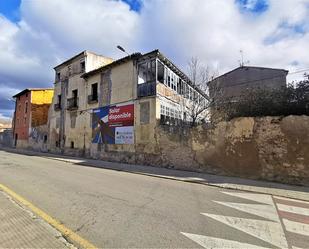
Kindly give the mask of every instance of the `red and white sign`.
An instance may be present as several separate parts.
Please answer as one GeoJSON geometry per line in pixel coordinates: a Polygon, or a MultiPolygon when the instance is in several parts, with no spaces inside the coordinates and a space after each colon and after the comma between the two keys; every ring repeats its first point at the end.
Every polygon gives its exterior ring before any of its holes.
{"type": "Polygon", "coordinates": [[[108,117],[108,123],[110,127],[132,126],[134,125],[134,104],[128,104],[130,105],[114,106],[110,106],[108,117]]]}

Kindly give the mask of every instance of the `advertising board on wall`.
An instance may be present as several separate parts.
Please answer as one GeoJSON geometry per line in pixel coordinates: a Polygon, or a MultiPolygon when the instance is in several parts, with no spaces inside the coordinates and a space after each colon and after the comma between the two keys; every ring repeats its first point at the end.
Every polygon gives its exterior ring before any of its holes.
{"type": "Polygon", "coordinates": [[[128,103],[107,106],[93,109],[92,118],[92,143],[109,144],[134,144],[134,102],[128,103]]]}

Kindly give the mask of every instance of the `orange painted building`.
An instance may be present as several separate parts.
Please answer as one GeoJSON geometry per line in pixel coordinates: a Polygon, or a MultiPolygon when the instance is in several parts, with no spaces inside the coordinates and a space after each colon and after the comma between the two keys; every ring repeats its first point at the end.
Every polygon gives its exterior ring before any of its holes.
{"type": "Polygon", "coordinates": [[[14,145],[18,147],[29,147],[29,139],[32,132],[34,128],[43,125],[47,125],[48,119],[48,113],[49,107],[52,101],[53,95],[53,89],[46,88],[38,89],[34,88],[30,88],[24,90],[13,96],[15,99],[15,111],[13,119],[13,133],[14,145]]]}

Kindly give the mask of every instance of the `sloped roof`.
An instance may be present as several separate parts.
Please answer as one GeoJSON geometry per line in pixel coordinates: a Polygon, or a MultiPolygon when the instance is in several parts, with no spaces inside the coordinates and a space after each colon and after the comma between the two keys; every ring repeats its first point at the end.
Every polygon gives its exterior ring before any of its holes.
{"type": "Polygon", "coordinates": [[[252,68],[253,69],[268,70],[272,70],[285,72],[287,75],[289,71],[284,69],[272,68],[265,67],[253,66],[241,66],[239,67],[238,67],[219,76],[208,82],[208,84],[228,75],[229,74],[230,74],[238,70],[243,69],[248,69],[252,68]]]}
{"type": "Polygon", "coordinates": [[[37,91],[50,90],[54,90],[54,88],[27,88],[18,93],[13,96],[13,98],[15,98],[24,94],[27,92],[33,91],[37,91]]]}

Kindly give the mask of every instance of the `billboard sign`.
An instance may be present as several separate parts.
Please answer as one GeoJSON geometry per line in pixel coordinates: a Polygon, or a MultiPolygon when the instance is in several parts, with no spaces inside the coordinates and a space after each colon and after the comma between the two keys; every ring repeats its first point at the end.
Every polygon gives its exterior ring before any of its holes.
{"type": "Polygon", "coordinates": [[[134,144],[134,102],[129,103],[121,104],[114,105],[93,109],[92,118],[92,143],[111,144],[134,144]]]}

